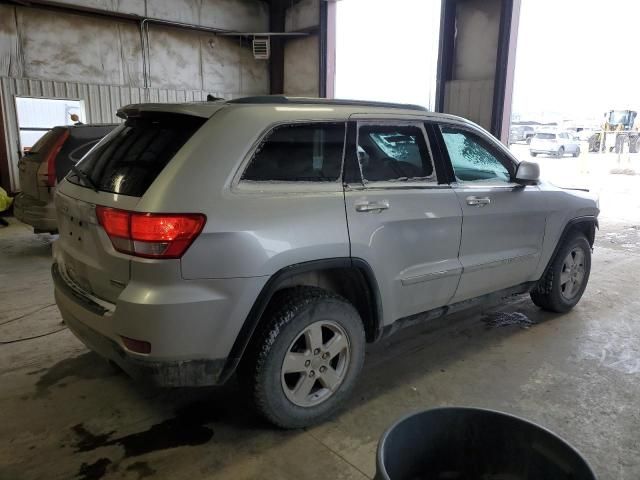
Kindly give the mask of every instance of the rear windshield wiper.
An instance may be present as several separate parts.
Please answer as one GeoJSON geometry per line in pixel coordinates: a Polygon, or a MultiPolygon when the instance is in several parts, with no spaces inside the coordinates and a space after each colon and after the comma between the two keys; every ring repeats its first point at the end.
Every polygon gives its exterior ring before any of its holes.
{"type": "Polygon", "coordinates": [[[77,175],[86,185],[92,188],[95,192],[99,192],[99,189],[95,182],[83,171],[79,169],[76,165],[72,165],[71,167],[71,171],[77,175]]]}

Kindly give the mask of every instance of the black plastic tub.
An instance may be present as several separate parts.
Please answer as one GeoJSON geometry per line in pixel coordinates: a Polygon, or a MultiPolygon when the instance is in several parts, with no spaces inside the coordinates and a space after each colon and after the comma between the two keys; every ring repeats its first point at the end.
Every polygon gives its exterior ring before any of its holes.
{"type": "Polygon", "coordinates": [[[378,447],[376,480],[597,480],[587,461],[572,446],[550,431],[530,422],[509,414],[484,409],[460,407],[445,407],[427,410],[404,417],[391,426],[381,437],[378,447]]]}

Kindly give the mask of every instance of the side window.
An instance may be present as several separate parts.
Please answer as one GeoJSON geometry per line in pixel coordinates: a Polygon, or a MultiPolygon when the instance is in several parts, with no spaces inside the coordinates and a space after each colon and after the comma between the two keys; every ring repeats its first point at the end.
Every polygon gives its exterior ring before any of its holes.
{"type": "Polygon", "coordinates": [[[358,131],[358,157],[360,164],[364,181],[401,181],[420,180],[435,181],[433,165],[427,147],[422,129],[417,126],[361,125],[358,131]]]}
{"type": "Polygon", "coordinates": [[[344,145],[345,125],[332,123],[319,123],[313,124],[284,125],[276,127],[265,137],[255,153],[242,177],[243,180],[260,181],[282,181],[286,182],[301,181],[312,181],[323,182],[336,181],[340,176],[344,145]]]}
{"type": "Polygon", "coordinates": [[[442,126],[441,131],[454,171],[457,180],[461,182],[504,182],[508,183],[511,179],[510,171],[499,159],[503,156],[488,143],[475,134],[466,130],[450,126],[442,126]]]}

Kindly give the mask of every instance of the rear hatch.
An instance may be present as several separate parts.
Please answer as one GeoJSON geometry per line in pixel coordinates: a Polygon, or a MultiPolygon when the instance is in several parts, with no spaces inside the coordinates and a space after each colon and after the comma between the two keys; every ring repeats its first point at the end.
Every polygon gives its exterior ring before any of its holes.
{"type": "Polygon", "coordinates": [[[131,212],[149,187],[178,151],[203,124],[207,118],[181,114],[158,112],[140,112],[134,117],[128,119],[98,143],[66,177],[66,181],[61,184],[56,195],[56,206],[60,236],[56,246],[56,259],[59,270],[67,281],[98,298],[114,303],[129,281],[131,255],[115,251],[111,240],[96,216],[96,206],[103,206],[131,212]]]}
{"type": "Polygon", "coordinates": [[[537,134],[532,138],[530,147],[533,149],[546,150],[555,150],[557,141],[555,133],[541,133],[543,132],[537,134]]]}

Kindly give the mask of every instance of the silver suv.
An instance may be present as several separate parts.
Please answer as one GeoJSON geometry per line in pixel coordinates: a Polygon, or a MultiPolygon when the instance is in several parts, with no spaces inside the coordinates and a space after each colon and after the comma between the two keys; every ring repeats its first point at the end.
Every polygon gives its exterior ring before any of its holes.
{"type": "Polygon", "coordinates": [[[586,287],[599,209],[594,195],[541,183],[537,164],[517,161],[503,145],[470,121],[405,105],[279,97],[254,97],[227,101],[190,104],[147,104],[124,106],[118,113],[126,121],[95,146],[57,188],[56,203],[60,236],[54,247],[53,273],[57,303],[68,327],[90,348],[119,365],[132,376],[167,386],[220,385],[237,371],[261,414],[282,427],[301,427],[325,419],[335,411],[351,391],[363,364],[365,343],[377,341],[401,327],[514,294],[529,293],[537,306],[565,313],[578,302],[586,287]]]}

